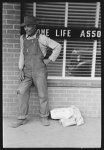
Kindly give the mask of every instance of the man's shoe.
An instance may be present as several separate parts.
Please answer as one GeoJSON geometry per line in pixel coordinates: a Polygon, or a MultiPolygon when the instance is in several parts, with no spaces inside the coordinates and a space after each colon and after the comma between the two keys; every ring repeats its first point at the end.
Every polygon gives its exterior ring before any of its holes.
{"type": "Polygon", "coordinates": [[[16,128],[26,123],[28,121],[25,119],[18,119],[16,122],[12,123],[11,127],[14,128],[16,128]]]}
{"type": "Polygon", "coordinates": [[[42,125],[45,126],[49,126],[50,125],[49,121],[47,117],[42,117],[41,120],[42,125]]]}

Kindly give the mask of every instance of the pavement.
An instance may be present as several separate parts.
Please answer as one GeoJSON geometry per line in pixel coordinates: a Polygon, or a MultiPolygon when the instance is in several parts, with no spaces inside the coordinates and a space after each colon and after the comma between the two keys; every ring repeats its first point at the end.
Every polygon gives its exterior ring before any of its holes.
{"type": "Polygon", "coordinates": [[[17,128],[11,128],[10,125],[16,119],[12,118],[3,118],[3,148],[101,148],[101,118],[84,118],[84,121],[85,123],[79,126],[75,125],[66,127],[63,127],[62,124],[60,124],[59,120],[54,120],[50,119],[50,126],[42,126],[42,125],[39,118],[37,117],[30,117],[32,118],[28,118],[28,123],[17,128]]]}

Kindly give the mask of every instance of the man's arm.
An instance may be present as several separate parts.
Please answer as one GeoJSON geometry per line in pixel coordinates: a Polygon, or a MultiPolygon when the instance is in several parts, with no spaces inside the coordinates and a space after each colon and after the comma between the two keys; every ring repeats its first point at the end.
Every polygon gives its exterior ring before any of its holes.
{"type": "Polygon", "coordinates": [[[49,56],[48,60],[44,60],[47,65],[50,61],[55,62],[55,61],[59,55],[62,47],[61,44],[60,44],[57,42],[51,39],[50,38],[45,36],[46,35],[42,35],[41,37],[41,41],[45,46],[49,47],[53,50],[51,55],[49,56]]]}
{"type": "Polygon", "coordinates": [[[24,78],[24,74],[23,70],[24,64],[24,60],[23,47],[23,36],[21,36],[20,39],[20,51],[19,62],[18,66],[20,71],[20,80],[22,81],[24,78]]]}
{"type": "Polygon", "coordinates": [[[53,50],[51,55],[49,57],[50,60],[54,62],[55,62],[55,61],[59,55],[62,48],[61,44],[60,44],[57,42],[49,38],[47,42],[48,46],[49,47],[53,49],[51,50],[53,50]]]}
{"type": "Polygon", "coordinates": [[[23,36],[21,36],[20,39],[20,52],[19,61],[19,65],[18,63],[19,70],[22,70],[24,66],[24,60],[23,47],[23,36]]]}

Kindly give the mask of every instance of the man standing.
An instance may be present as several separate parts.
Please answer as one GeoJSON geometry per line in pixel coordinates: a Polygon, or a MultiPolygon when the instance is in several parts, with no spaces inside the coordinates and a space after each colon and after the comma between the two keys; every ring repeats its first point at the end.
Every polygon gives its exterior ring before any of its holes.
{"type": "Polygon", "coordinates": [[[46,65],[47,67],[48,63],[53,62],[56,60],[60,53],[61,49],[61,45],[55,41],[44,35],[40,34],[36,31],[37,20],[36,17],[32,16],[25,16],[24,19],[24,24],[23,22],[21,26],[24,26],[26,33],[25,35],[21,35],[20,40],[20,45],[21,49],[20,53],[19,64],[20,76],[21,82],[17,91],[17,93],[19,100],[19,112],[17,120],[12,125],[13,128],[19,127],[21,125],[25,124],[27,120],[26,120],[28,113],[29,104],[30,90],[30,88],[33,82],[36,87],[38,92],[40,108],[40,114],[42,125],[48,126],[49,125],[50,125],[48,118],[49,114],[48,97],[47,80],[47,70],[46,65]],[[47,52],[47,47],[49,47],[54,50],[52,52],[48,59],[44,59],[45,56],[47,52]]]}

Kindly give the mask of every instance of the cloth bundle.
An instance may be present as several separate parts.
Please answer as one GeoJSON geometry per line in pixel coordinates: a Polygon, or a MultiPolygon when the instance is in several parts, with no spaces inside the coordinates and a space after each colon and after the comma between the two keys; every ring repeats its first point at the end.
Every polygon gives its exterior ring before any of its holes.
{"type": "Polygon", "coordinates": [[[63,108],[55,108],[50,111],[51,115],[51,118],[54,119],[59,119],[60,122],[64,127],[72,125],[78,125],[78,126],[84,123],[84,121],[79,109],[75,106],[73,105],[69,106],[71,107],[63,108]]]}

